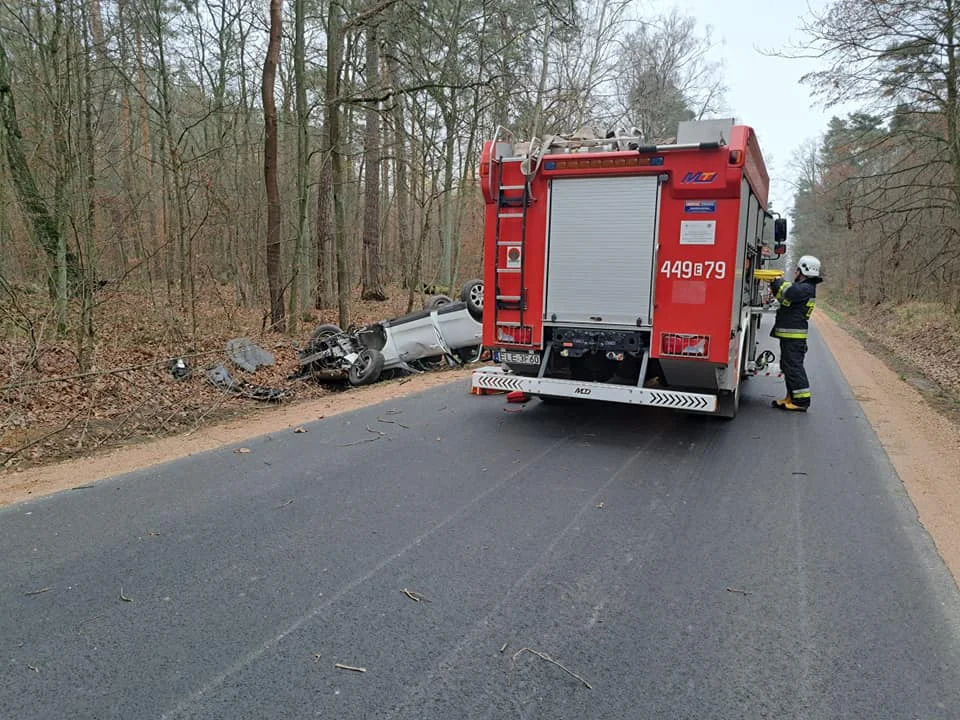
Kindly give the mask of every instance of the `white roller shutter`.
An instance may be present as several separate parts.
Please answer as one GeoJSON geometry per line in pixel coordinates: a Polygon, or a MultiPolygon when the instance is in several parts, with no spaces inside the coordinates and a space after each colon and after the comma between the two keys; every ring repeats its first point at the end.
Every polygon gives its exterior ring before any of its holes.
{"type": "Polygon", "coordinates": [[[555,179],[551,185],[545,312],[545,322],[603,325],[647,326],[651,324],[651,297],[660,189],[656,175],[624,177],[555,179]]]}

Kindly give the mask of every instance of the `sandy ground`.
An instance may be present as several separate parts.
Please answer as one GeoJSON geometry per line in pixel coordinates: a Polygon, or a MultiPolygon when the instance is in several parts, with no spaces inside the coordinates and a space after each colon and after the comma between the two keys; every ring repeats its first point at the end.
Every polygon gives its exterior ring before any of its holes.
{"type": "Polygon", "coordinates": [[[878,436],[916,508],[921,522],[933,539],[939,552],[955,578],[960,579],[960,447],[960,428],[932,409],[917,390],[904,381],[880,359],[872,355],[823,312],[817,314],[816,324],[878,436]]]}
{"type": "MultiPolygon", "coordinates": [[[[960,578],[960,448],[960,428],[933,410],[918,392],[823,313],[818,313],[816,324],[879,437],[919,513],[919,519],[931,535],[954,577],[960,578]]],[[[291,431],[299,425],[451,382],[466,382],[471,370],[457,370],[414,377],[406,381],[395,381],[336,395],[321,400],[296,403],[279,410],[202,429],[187,435],[175,436],[103,454],[34,469],[0,475],[0,506],[90,483],[108,477],[274,432],[291,431]]]]}
{"type": "Polygon", "coordinates": [[[122,449],[18,472],[14,471],[0,474],[0,506],[95,482],[105,478],[236,443],[265,434],[292,430],[305,423],[383,402],[451,382],[466,382],[473,369],[458,369],[420,375],[335,394],[323,399],[296,403],[272,411],[266,410],[252,417],[202,428],[188,434],[169,437],[122,449]]]}

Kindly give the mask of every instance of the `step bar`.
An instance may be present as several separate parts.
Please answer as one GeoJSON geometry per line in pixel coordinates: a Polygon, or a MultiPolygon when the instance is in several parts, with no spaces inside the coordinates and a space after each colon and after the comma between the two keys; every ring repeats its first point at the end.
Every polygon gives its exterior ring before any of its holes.
{"type": "Polygon", "coordinates": [[[499,367],[486,367],[475,370],[472,375],[472,388],[506,391],[520,391],[530,394],[596,400],[626,404],[660,407],[710,414],[716,413],[718,405],[717,396],[709,393],[698,393],[591,382],[517,375],[499,367]]]}

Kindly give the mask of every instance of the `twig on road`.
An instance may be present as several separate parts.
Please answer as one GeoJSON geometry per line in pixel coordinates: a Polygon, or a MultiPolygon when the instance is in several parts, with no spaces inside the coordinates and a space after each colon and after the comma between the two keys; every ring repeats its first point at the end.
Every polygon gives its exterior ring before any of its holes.
{"type": "Polygon", "coordinates": [[[362,673],[368,672],[366,668],[354,666],[338,663],[334,665],[338,669],[347,670],[362,673]]]}
{"type": "Polygon", "coordinates": [[[588,681],[562,664],[543,653],[528,647],[524,647],[519,650],[512,656],[512,660],[514,667],[518,656],[525,652],[529,652],[547,662],[557,666],[567,673],[581,682],[587,689],[593,689],[588,681]]]}
{"type": "Polygon", "coordinates": [[[377,441],[382,437],[374,437],[376,438],[371,438],[349,443],[341,444],[337,445],[337,447],[348,447],[377,441]]]}
{"type": "Polygon", "coordinates": [[[432,602],[427,598],[418,592],[404,588],[400,591],[412,600],[416,602],[432,602]]]}
{"type": "Polygon", "coordinates": [[[122,585],[120,587],[120,591],[119,596],[121,601],[128,602],[133,602],[133,599],[124,595],[122,585]]]}
{"type": "Polygon", "coordinates": [[[733,593],[738,593],[747,596],[754,594],[752,592],[730,587],[726,587],[726,591],[733,593]]]}
{"type": "Polygon", "coordinates": [[[44,587],[34,591],[26,592],[24,596],[32,596],[41,594],[46,592],[50,590],[50,587],[44,587]]]}
{"type": "Polygon", "coordinates": [[[402,428],[406,429],[410,429],[410,427],[404,424],[397,421],[391,420],[386,419],[378,417],[377,420],[382,423],[395,424],[402,428]]]}

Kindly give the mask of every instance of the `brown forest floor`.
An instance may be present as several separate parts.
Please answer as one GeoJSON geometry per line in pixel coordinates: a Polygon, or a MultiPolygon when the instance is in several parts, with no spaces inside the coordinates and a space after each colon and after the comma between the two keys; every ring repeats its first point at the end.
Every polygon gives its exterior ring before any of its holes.
{"type": "MultiPolygon", "coordinates": [[[[297,354],[316,324],[336,321],[336,311],[310,311],[311,321],[302,321],[296,337],[264,330],[264,316],[261,308],[236,308],[229,288],[219,288],[200,300],[197,306],[198,329],[192,338],[182,314],[153,304],[147,294],[113,292],[98,298],[92,374],[79,378],[76,337],[40,341],[35,354],[24,326],[28,317],[37,329],[50,328],[43,309],[47,299],[42,292],[21,295],[16,306],[0,306],[0,448],[0,473],[16,472],[29,467],[90,454],[161,437],[186,433],[226,419],[242,417],[264,410],[266,403],[228,396],[205,381],[204,370],[221,362],[236,380],[287,390],[294,402],[330,397],[343,389],[310,381],[286,379],[297,370],[297,354]],[[246,336],[274,355],[276,363],[249,375],[233,366],[224,352],[228,339],[246,336]],[[176,381],[167,368],[170,359],[185,356],[193,372],[189,379],[176,381]]],[[[387,302],[362,302],[356,292],[351,307],[354,323],[362,324],[404,314],[408,292],[389,287],[387,302]]],[[[424,298],[415,298],[416,310],[424,298]]]]}

